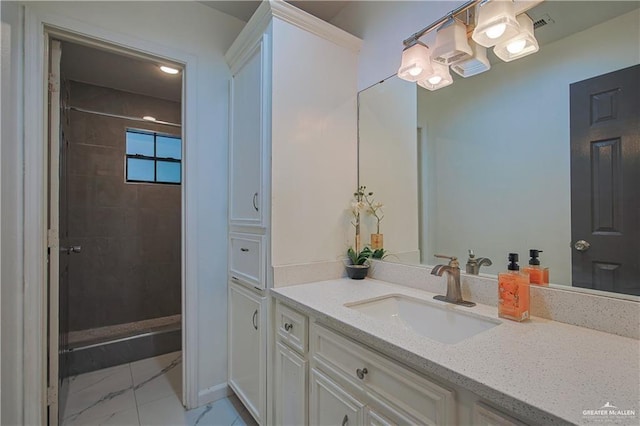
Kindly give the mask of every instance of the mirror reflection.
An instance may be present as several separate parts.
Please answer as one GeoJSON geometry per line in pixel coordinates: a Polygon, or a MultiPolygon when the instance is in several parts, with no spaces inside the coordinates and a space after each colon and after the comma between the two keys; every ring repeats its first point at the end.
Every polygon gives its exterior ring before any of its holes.
{"type": "MultiPolygon", "coordinates": [[[[534,21],[544,16],[549,23],[534,30],[540,44],[540,52],[507,64],[491,56],[491,70],[469,78],[454,77],[453,85],[431,92],[394,76],[359,94],[359,179],[384,205],[384,219],[381,226],[388,261],[430,265],[438,263],[435,254],[458,256],[463,272],[472,249],[476,258],[489,258],[493,264],[480,266],[479,273],[495,275],[506,268],[508,252],[519,252],[521,267],[528,265],[530,248],[540,250],[540,264],[550,269],[550,283],[640,296],[640,138],[639,134],[640,14],[637,2],[545,2],[528,12],[534,21]]],[[[372,220],[365,218],[363,235],[375,231],[372,220]]]]}

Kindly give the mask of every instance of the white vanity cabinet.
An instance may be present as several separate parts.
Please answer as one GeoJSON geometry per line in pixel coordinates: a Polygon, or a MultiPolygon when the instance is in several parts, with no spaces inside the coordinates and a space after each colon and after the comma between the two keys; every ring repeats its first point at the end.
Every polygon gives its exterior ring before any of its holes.
{"type": "Polygon", "coordinates": [[[259,421],[263,416],[265,411],[266,381],[266,348],[267,330],[265,316],[266,297],[262,296],[239,283],[230,282],[228,293],[228,326],[229,336],[228,340],[229,350],[229,384],[254,418],[259,421]]]}
{"type": "Polygon", "coordinates": [[[525,426],[523,422],[493,407],[471,392],[456,385],[420,373],[351,339],[319,323],[282,302],[277,300],[274,319],[275,359],[274,396],[273,400],[274,412],[273,422],[277,425],[349,425],[384,426],[414,424],[427,425],[442,425],[525,426]]]}

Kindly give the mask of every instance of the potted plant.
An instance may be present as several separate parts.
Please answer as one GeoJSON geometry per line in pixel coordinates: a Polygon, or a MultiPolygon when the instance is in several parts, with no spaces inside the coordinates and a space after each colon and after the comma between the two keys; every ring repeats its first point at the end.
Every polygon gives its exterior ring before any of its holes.
{"type": "Polygon", "coordinates": [[[350,247],[347,252],[347,258],[348,256],[346,267],[348,277],[352,279],[363,279],[367,276],[370,265],[369,260],[373,253],[369,247],[364,247],[361,251],[357,251],[350,247]]]}
{"type": "Polygon", "coordinates": [[[366,212],[376,219],[376,233],[371,233],[371,248],[374,250],[383,249],[383,235],[380,231],[380,224],[384,216],[382,210],[383,204],[374,200],[373,196],[373,192],[366,192],[366,186],[361,186],[359,191],[366,206],[366,212]]]}

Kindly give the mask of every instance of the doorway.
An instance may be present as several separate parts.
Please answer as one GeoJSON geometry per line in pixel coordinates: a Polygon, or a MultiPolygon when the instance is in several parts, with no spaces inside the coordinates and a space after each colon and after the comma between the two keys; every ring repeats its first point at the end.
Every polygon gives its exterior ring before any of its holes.
{"type": "Polygon", "coordinates": [[[640,64],[575,83],[570,86],[571,175],[572,271],[572,286],[640,296],[640,261],[638,257],[640,250],[640,185],[640,99],[640,64]]]}
{"type": "Polygon", "coordinates": [[[116,394],[112,401],[127,405],[126,399],[149,399],[147,384],[155,380],[152,399],[169,391],[182,402],[182,229],[183,198],[182,193],[184,142],[182,128],[182,73],[178,65],[116,51],[109,47],[81,41],[51,38],[49,42],[50,89],[49,228],[53,231],[50,240],[60,242],[49,251],[49,424],[99,421],[94,398],[86,385],[96,378],[105,384],[116,381],[105,393],[116,394]],[[170,72],[161,71],[161,66],[172,66],[170,72]]]}

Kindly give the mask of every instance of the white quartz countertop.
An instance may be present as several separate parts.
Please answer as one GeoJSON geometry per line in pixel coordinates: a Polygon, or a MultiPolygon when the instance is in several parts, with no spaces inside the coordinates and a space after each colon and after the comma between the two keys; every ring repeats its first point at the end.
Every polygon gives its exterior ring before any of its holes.
{"type": "Polygon", "coordinates": [[[633,339],[535,317],[522,323],[499,318],[496,307],[481,305],[469,308],[447,304],[433,300],[434,294],[373,279],[358,280],[339,279],[272,289],[271,293],[274,297],[307,314],[326,325],[414,368],[461,386],[533,423],[544,424],[602,424],[604,419],[590,414],[584,410],[599,410],[608,403],[622,410],[634,410],[636,416],[607,416],[605,423],[640,425],[640,341],[633,339]],[[471,312],[502,321],[499,325],[455,344],[446,344],[424,337],[401,325],[375,319],[343,305],[390,294],[401,294],[441,304],[449,309],[471,312]]]}

